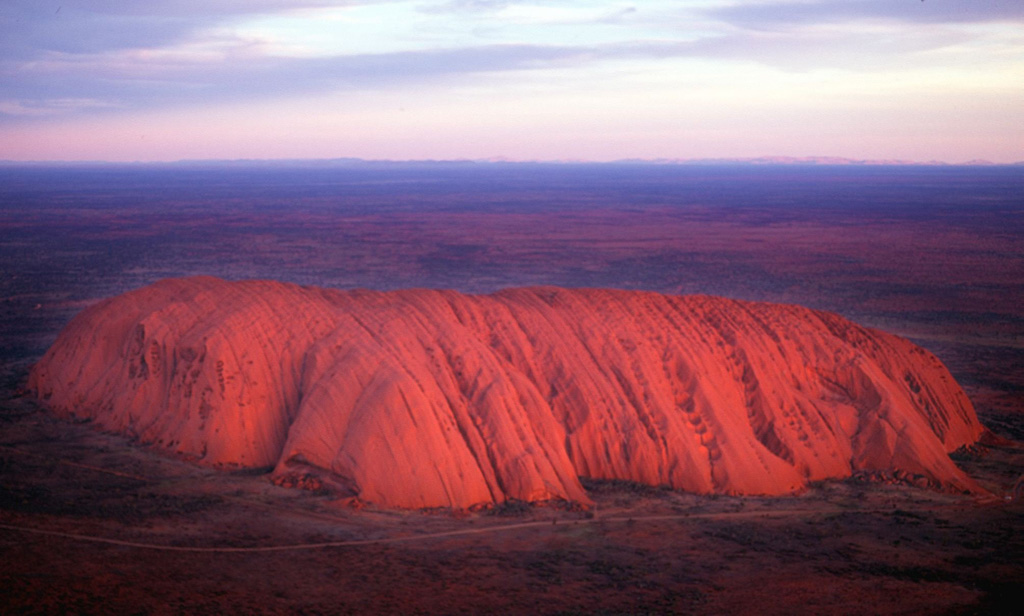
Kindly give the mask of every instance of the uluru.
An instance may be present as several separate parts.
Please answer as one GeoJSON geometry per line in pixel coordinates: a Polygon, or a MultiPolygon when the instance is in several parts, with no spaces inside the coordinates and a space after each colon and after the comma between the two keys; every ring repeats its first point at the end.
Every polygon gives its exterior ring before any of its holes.
{"type": "Polygon", "coordinates": [[[163,281],[92,305],[72,320],[30,374],[29,387],[56,414],[93,423],[208,466],[270,469],[283,484],[310,481],[369,503],[393,508],[472,508],[511,500],[591,502],[580,478],[625,480],[697,493],[778,495],[797,492],[812,482],[868,471],[894,472],[921,484],[968,492],[979,489],[951,460],[947,453],[977,440],[984,431],[968,398],[937,357],[905,339],[855,324],[835,314],[790,305],[607,289],[517,288],[484,295],[425,289],[386,291],[323,289],[270,281],[227,281],[206,276],[163,281]]]}

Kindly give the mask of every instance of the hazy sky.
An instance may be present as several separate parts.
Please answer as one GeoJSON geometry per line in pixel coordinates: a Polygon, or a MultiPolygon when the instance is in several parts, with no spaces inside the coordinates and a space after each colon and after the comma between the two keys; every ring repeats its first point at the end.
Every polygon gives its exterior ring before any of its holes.
{"type": "Polygon", "coordinates": [[[173,160],[185,158],[456,158],[565,159],[674,158],[831,155],[856,158],[964,161],[981,157],[1002,163],[1024,160],[1024,0],[854,0],[674,1],[328,0],[0,0],[0,160],[173,160]]]}

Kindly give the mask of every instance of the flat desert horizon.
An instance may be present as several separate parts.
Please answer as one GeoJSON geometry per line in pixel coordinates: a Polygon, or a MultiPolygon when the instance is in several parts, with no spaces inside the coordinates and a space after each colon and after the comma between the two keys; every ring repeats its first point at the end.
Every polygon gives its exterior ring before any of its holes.
{"type": "Polygon", "coordinates": [[[294,161],[253,163],[0,165],[0,298],[0,422],[0,610],[9,613],[705,613],[1009,614],[1024,576],[1020,490],[1024,455],[1024,167],[1013,166],[541,163],[294,161]],[[339,290],[443,289],[476,296],[523,287],[606,289],[799,305],[905,338],[939,358],[966,393],[986,433],[950,456],[981,489],[971,494],[919,484],[884,469],[819,481],[786,495],[700,494],[635,481],[579,479],[590,504],[525,503],[513,498],[484,509],[387,507],[323,489],[306,490],[274,484],[267,468],[215,470],[87,422],[58,419],[28,391],[29,372],[75,315],[102,300],[167,279],[195,276],[274,281],[339,290]]]}

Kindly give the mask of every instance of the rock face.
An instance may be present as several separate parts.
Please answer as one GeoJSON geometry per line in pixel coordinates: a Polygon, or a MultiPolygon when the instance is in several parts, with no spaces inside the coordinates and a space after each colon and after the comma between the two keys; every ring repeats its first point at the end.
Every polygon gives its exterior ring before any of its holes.
{"type": "Polygon", "coordinates": [[[486,297],[423,289],[387,292],[326,290],[266,281],[231,282],[200,277],[168,280],[96,304],[75,317],[30,375],[30,386],[49,407],[63,416],[92,419],[100,426],[214,466],[271,467],[282,481],[324,483],[368,502],[395,507],[467,507],[510,499],[590,501],[578,477],[628,480],[700,493],[781,494],[798,490],[811,481],[849,476],[856,471],[899,471],[919,481],[965,490],[978,489],[951,461],[946,453],[978,439],[983,430],[967,397],[937,358],[902,338],[861,327],[838,316],[795,306],[614,290],[542,288],[510,289],[486,297]]]}

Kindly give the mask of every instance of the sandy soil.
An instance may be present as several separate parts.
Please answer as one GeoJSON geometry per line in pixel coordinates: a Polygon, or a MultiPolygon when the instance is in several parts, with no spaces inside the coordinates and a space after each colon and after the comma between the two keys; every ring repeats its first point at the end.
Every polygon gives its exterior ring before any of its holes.
{"type": "Polygon", "coordinates": [[[973,614],[1012,613],[1024,575],[1024,505],[1006,498],[1024,469],[1024,445],[997,439],[956,456],[958,462],[995,495],[987,500],[859,479],[817,485],[802,495],[784,498],[700,497],[622,483],[587,483],[598,507],[588,513],[556,507],[506,507],[501,511],[463,513],[448,511],[382,511],[333,500],[331,496],[275,487],[262,473],[218,473],[149,452],[87,426],[59,422],[22,397],[4,401],[0,423],[0,614],[367,613],[418,614],[530,613],[534,614],[741,613],[780,614],[973,614]]]}

